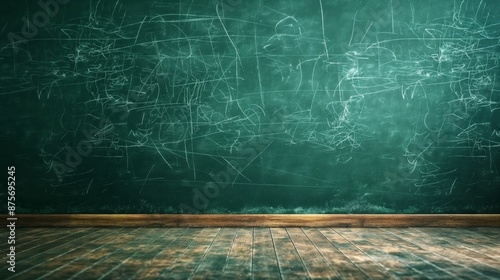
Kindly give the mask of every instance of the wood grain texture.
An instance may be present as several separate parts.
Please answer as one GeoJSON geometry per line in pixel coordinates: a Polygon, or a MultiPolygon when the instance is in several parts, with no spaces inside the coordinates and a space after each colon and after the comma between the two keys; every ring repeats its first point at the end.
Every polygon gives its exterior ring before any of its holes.
{"type": "MultiPolygon", "coordinates": [[[[215,279],[413,279],[500,279],[499,240],[500,228],[313,228],[307,227],[247,228],[177,228],[28,228],[20,229],[16,244],[20,249],[16,259],[16,273],[8,273],[6,264],[0,268],[0,279],[215,279]],[[37,234],[36,239],[30,234],[37,234]]],[[[0,233],[0,238],[5,239],[7,235],[5,231],[0,233]]],[[[5,243],[0,248],[5,251],[5,243]]]]}
{"type": "Polygon", "coordinates": [[[277,259],[276,257],[276,253],[272,238],[271,237],[271,232],[269,228],[254,228],[253,266],[252,275],[257,279],[280,279],[280,272],[277,259]]]}
{"type": "MultiPolygon", "coordinates": [[[[444,240],[443,232],[438,231],[436,232],[429,231],[423,232],[411,228],[409,229],[387,229],[397,236],[404,240],[412,243],[426,251],[431,252],[437,256],[437,258],[433,263],[453,274],[459,279],[499,279],[500,275],[500,271],[498,269],[500,266],[500,262],[496,259],[496,269],[490,266],[482,263],[482,260],[475,259],[456,251],[455,246],[461,247],[462,242],[454,243],[444,240]]],[[[493,247],[491,251],[498,251],[498,247],[493,247]]]]}
{"type": "Polygon", "coordinates": [[[191,279],[196,279],[200,280],[207,279],[221,279],[224,273],[224,269],[225,267],[233,246],[233,242],[236,236],[238,229],[236,228],[222,228],[220,230],[208,249],[203,259],[196,268],[193,272],[191,279]]]}
{"type": "Polygon", "coordinates": [[[253,232],[252,228],[238,228],[233,240],[229,255],[227,256],[225,269],[224,267],[223,271],[222,279],[248,279],[251,277],[252,269],[252,262],[253,232]]]}
{"type": "MultiPolygon", "coordinates": [[[[427,227],[500,227],[500,214],[375,214],[49,214],[26,214],[17,216],[16,227],[304,227],[427,227]]],[[[5,221],[7,216],[0,216],[5,221]]]]}

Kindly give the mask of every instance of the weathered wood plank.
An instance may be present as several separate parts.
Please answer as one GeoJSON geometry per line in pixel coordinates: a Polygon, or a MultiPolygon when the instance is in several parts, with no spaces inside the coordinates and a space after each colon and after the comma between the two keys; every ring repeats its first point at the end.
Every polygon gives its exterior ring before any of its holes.
{"type": "Polygon", "coordinates": [[[24,243],[29,242],[32,240],[35,240],[39,238],[47,236],[60,234],[66,230],[63,228],[61,228],[60,231],[47,230],[47,228],[28,228],[18,227],[20,228],[16,228],[16,234],[20,239],[22,238],[24,239],[24,243]]]}
{"type": "Polygon", "coordinates": [[[253,232],[252,228],[241,228],[237,230],[232,246],[231,251],[228,257],[225,265],[222,279],[250,279],[252,270],[252,254],[253,232]]]}
{"type": "Polygon", "coordinates": [[[354,263],[340,250],[335,246],[316,228],[303,228],[304,232],[311,241],[317,248],[322,255],[328,263],[331,268],[335,270],[338,275],[343,279],[366,279],[369,277],[364,274],[360,268],[354,263]]]}
{"type": "Polygon", "coordinates": [[[363,271],[363,273],[373,279],[396,279],[396,277],[389,272],[386,268],[382,266],[377,262],[373,260],[370,256],[365,253],[361,251],[355,246],[332,229],[324,228],[318,230],[337,248],[346,256],[348,257],[351,262],[355,263],[358,268],[363,271]]]}
{"type": "Polygon", "coordinates": [[[73,276],[75,279],[91,279],[104,276],[113,268],[123,263],[121,262],[134,254],[136,249],[144,243],[150,243],[150,240],[155,237],[157,229],[144,229],[140,228],[132,233],[128,239],[128,235],[124,236],[122,240],[109,246],[109,253],[97,260],[96,259],[92,265],[90,265],[73,276]]]}
{"type": "MultiPolygon", "coordinates": [[[[76,240],[65,245],[67,252],[55,256],[50,262],[46,262],[46,259],[37,258],[41,265],[41,266],[29,271],[29,275],[36,275],[40,279],[46,278],[51,279],[60,277],[66,279],[74,275],[93,263],[98,260],[100,255],[102,257],[106,255],[106,248],[122,240],[131,230],[123,229],[104,229],[96,233],[98,234],[89,233],[90,238],[86,240],[76,240]],[[42,271],[42,275],[38,274],[42,271]]],[[[133,234],[130,234],[129,238],[133,237],[133,234]]],[[[32,278],[24,278],[27,279],[34,279],[32,278]]]]}
{"type": "Polygon", "coordinates": [[[170,259],[167,259],[169,252],[174,252],[182,250],[182,247],[187,246],[185,242],[189,242],[189,238],[192,238],[191,234],[197,235],[202,230],[198,229],[178,228],[171,228],[155,240],[150,250],[145,250],[142,256],[143,258],[141,262],[141,254],[136,261],[132,260],[133,267],[138,264],[140,266],[134,273],[130,274],[131,278],[129,279],[146,279],[147,274],[154,275],[150,277],[153,278],[154,276],[158,277],[164,270],[168,268],[175,259],[176,256],[170,259]]]}
{"type": "Polygon", "coordinates": [[[130,244],[133,240],[137,239],[137,232],[140,232],[140,229],[134,229],[132,230],[118,231],[97,239],[89,243],[86,247],[86,252],[67,263],[61,263],[60,267],[49,272],[38,279],[52,279],[56,278],[63,279],[69,279],[75,276],[80,279],[90,279],[85,277],[81,278],[80,275],[87,276],[89,272],[93,272],[93,279],[97,275],[101,276],[105,271],[104,267],[100,267],[99,264],[121,248],[130,244]]]}
{"type": "Polygon", "coordinates": [[[396,258],[382,249],[390,250],[394,248],[387,249],[392,245],[388,244],[384,244],[380,239],[374,238],[374,236],[370,235],[363,238],[354,231],[356,229],[334,229],[338,233],[353,245],[359,250],[363,252],[376,262],[386,269],[392,274],[396,275],[399,277],[407,279],[420,278],[420,279],[425,278],[420,272],[412,267],[407,263],[408,259],[402,261],[400,258],[396,258]]]}
{"type": "MultiPolygon", "coordinates": [[[[498,228],[496,231],[492,231],[487,234],[484,233],[491,229],[483,228],[482,227],[483,231],[472,231],[466,228],[459,228],[453,229],[450,233],[450,235],[454,235],[455,237],[462,238],[473,243],[474,245],[478,244],[482,247],[486,247],[489,251],[488,253],[500,254],[500,240],[498,237],[498,228]]],[[[500,259],[500,256],[497,258],[500,259]]]]}
{"type": "Polygon", "coordinates": [[[139,270],[144,267],[144,263],[155,256],[164,246],[163,241],[165,236],[171,234],[175,235],[174,229],[168,229],[156,228],[145,239],[145,240],[136,246],[127,246],[127,248],[123,248],[130,256],[123,259],[124,260],[113,267],[109,266],[109,270],[102,275],[99,279],[125,279],[133,275],[139,270]]]}
{"type": "Polygon", "coordinates": [[[275,250],[282,279],[307,279],[308,275],[307,271],[298,253],[293,245],[289,236],[285,228],[271,228],[271,236],[273,240],[275,250]]]}
{"type": "Polygon", "coordinates": [[[471,232],[476,235],[483,236],[484,238],[491,239],[492,242],[498,245],[500,245],[500,240],[497,238],[491,238],[498,234],[498,228],[500,228],[500,226],[496,227],[492,227],[492,228],[485,227],[481,227],[463,228],[463,229],[471,232]]]}
{"type": "Polygon", "coordinates": [[[149,279],[158,279],[162,273],[170,269],[172,266],[183,254],[189,247],[192,242],[198,237],[203,230],[203,228],[186,228],[186,230],[172,242],[163,250],[154,257],[149,264],[148,267],[141,271],[137,274],[138,278],[149,279]]]}
{"type": "MultiPolygon", "coordinates": [[[[16,262],[18,269],[23,270],[30,267],[29,260],[30,262],[30,258],[38,256],[44,253],[48,250],[55,248],[65,248],[70,247],[74,245],[73,241],[76,239],[83,238],[91,231],[88,227],[84,229],[63,230],[53,235],[48,235],[44,238],[38,239],[31,239],[31,242],[23,243],[22,239],[17,241],[15,246],[16,248],[16,258],[18,261],[16,262]]],[[[2,265],[2,270],[6,270],[6,266],[2,265]]]]}
{"type": "Polygon", "coordinates": [[[160,278],[171,279],[190,279],[192,275],[205,255],[210,245],[213,241],[219,232],[221,228],[204,228],[188,247],[175,261],[168,269],[164,270],[160,277],[160,278]]]}
{"type": "Polygon", "coordinates": [[[74,228],[60,228],[56,231],[52,230],[47,230],[47,228],[36,228],[43,230],[41,231],[32,232],[26,233],[21,232],[17,233],[16,231],[16,238],[18,239],[20,248],[24,246],[27,248],[31,248],[36,247],[51,240],[58,240],[64,237],[72,234],[76,234],[78,232],[84,232],[82,233],[88,232],[93,230],[90,228],[79,228],[75,230],[74,228]]]}
{"type": "Polygon", "coordinates": [[[381,264],[390,269],[392,272],[400,277],[407,279],[416,278],[420,279],[437,278],[441,278],[444,272],[428,262],[403,249],[398,242],[394,242],[393,238],[388,240],[385,236],[376,234],[377,233],[375,229],[355,228],[349,234],[343,235],[359,248],[373,257],[381,259],[381,264]],[[355,233],[354,239],[351,235],[355,233]],[[375,250],[375,255],[371,252],[375,250]]]}
{"type": "Polygon", "coordinates": [[[256,279],[280,279],[280,273],[278,263],[270,229],[268,228],[254,228],[254,232],[253,265],[253,277],[256,279]]]}
{"type": "MultiPolygon", "coordinates": [[[[462,265],[455,262],[454,259],[440,254],[434,250],[432,246],[428,246],[418,243],[418,237],[412,236],[407,236],[401,233],[408,229],[390,228],[392,229],[383,229],[384,232],[395,237],[399,244],[410,250],[415,254],[429,262],[444,271],[446,275],[454,275],[450,278],[457,279],[457,278],[464,279],[480,279],[485,277],[484,275],[472,269],[465,267],[462,265]]],[[[430,238],[426,235],[423,235],[419,238],[430,238]]],[[[440,245],[433,245],[438,246],[440,245]]]]}
{"type": "Polygon", "coordinates": [[[42,236],[37,239],[21,237],[17,240],[21,243],[27,241],[24,246],[26,253],[16,252],[16,274],[7,273],[6,267],[0,274],[0,279],[124,279],[334,279],[389,279],[394,278],[417,279],[500,279],[500,267],[498,239],[500,228],[480,228],[474,229],[452,228],[290,228],[176,228],[104,228],[100,229],[86,228],[45,228],[34,231],[27,229],[23,233],[32,232],[42,236]]]}
{"type": "MultiPolygon", "coordinates": [[[[15,275],[25,279],[34,279],[43,275],[60,269],[64,266],[81,256],[89,253],[92,249],[93,242],[100,239],[102,240],[111,235],[121,234],[131,230],[112,228],[114,229],[102,229],[90,231],[87,235],[80,237],[68,242],[39,253],[31,255],[25,259],[23,258],[18,262],[19,266],[19,272],[15,275]]],[[[73,229],[75,232],[79,229],[73,229]]]]}
{"type": "MultiPolygon", "coordinates": [[[[466,279],[476,279],[479,275],[477,274],[466,272],[462,274],[455,274],[458,273],[463,272],[461,267],[455,264],[452,260],[444,259],[439,255],[433,252],[421,247],[414,243],[414,240],[404,234],[400,236],[398,231],[397,233],[392,229],[375,229],[375,231],[378,235],[394,244],[395,244],[414,255],[421,260],[420,266],[426,267],[428,263],[440,270],[436,273],[446,278],[451,278],[455,279],[459,278],[466,279]]],[[[400,230],[404,232],[405,228],[400,230]]],[[[431,272],[435,270],[431,270],[431,272]]]]}
{"type": "MultiPolygon", "coordinates": [[[[409,215],[403,214],[55,214],[51,215],[31,214],[18,215],[17,227],[24,227],[294,227],[411,227],[500,227],[500,214],[473,214],[469,215],[449,214],[413,214],[409,215]]],[[[0,219],[7,215],[0,215],[0,219]]]]}
{"type": "MultiPolygon", "coordinates": [[[[16,244],[9,245],[7,242],[1,243],[0,247],[5,251],[12,245],[15,245],[16,249],[18,253],[17,257],[19,257],[19,253],[23,252],[24,253],[41,245],[46,243],[51,240],[56,240],[69,234],[73,234],[77,231],[84,231],[90,229],[79,229],[61,228],[57,230],[52,230],[45,228],[16,228],[16,244]]],[[[1,239],[6,240],[9,233],[8,231],[2,231],[2,233],[6,233],[4,238],[1,239]]],[[[0,270],[6,268],[5,264],[0,265],[0,270]]]]}
{"type": "Polygon", "coordinates": [[[492,232],[487,235],[477,234],[468,230],[464,228],[455,228],[453,229],[443,228],[443,233],[448,237],[452,239],[462,241],[466,244],[470,244],[478,247],[479,248],[483,248],[488,250],[488,255],[496,254],[500,254],[500,240],[498,237],[498,228],[496,233],[492,232]]]}
{"type": "Polygon", "coordinates": [[[222,228],[219,232],[210,246],[207,253],[192,275],[192,280],[217,279],[222,279],[223,271],[227,261],[227,259],[231,251],[232,245],[238,229],[234,228],[222,228]]]}
{"type": "Polygon", "coordinates": [[[409,228],[407,229],[389,229],[393,232],[397,233],[397,235],[408,240],[410,240],[417,245],[425,250],[432,252],[440,256],[440,258],[456,263],[459,267],[450,268],[450,271],[456,275],[464,275],[471,278],[482,279],[486,279],[490,277],[500,277],[499,271],[487,265],[483,264],[479,261],[475,260],[453,250],[453,248],[447,247],[447,243],[438,239],[439,233],[434,234],[427,232],[416,231],[415,229],[409,228]]]}
{"type": "Polygon", "coordinates": [[[311,279],[340,279],[339,275],[332,269],[318,250],[316,246],[310,242],[310,241],[304,233],[301,228],[286,228],[287,232],[295,248],[311,279]]]}
{"type": "MultiPolygon", "coordinates": [[[[500,259],[495,251],[500,247],[496,247],[492,246],[486,247],[481,244],[479,239],[474,238],[470,238],[467,241],[467,237],[465,234],[458,236],[462,231],[455,229],[442,229],[437,232],[435,228],[424,229],[425,233],[431,234],[434,239],[434,241],[447,248],[455,252],[466,256],[470,259],[481,262],[483,264],[497,270],[500,277],[500,259]]],[[[423,232],[423,230],[414,228],[411,232],[423,232]]]]}

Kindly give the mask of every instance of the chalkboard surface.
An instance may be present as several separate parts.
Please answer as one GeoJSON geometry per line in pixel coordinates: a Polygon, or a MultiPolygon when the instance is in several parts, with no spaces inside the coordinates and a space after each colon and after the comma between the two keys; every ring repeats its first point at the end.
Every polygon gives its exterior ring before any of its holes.
{"type": "Polygon", "coordinates": [[[0,61],[1,153],[5,175],[0,183],[2,211],[8,211],[7,198],[14,196],[17,213],[500,213],[500,6],[497,1],[331,0],[303,1],[260,1],[216,0],[168,1],[40,0],[3,3],[2,12],[0,61]],[[15,167],[15,196],[10,190],[7,167],[15,167]]]}

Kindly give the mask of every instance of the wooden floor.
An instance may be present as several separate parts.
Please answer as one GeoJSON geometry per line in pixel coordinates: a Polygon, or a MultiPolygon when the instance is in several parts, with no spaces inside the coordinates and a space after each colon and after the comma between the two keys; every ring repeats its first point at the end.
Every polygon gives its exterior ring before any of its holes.
{"type": "MultiPolygon", "coordinates": [[[[500,228],[277,228],[18,228],[16,232],[16,273],[9,272],[5,261],[1,262],[0,279],[33,279],[314,279],[500,279],[500,228]]],[[[5,241],[2,250],[5,259],[7,246],[5,241]]],[[[8,240],[5,230],[2,235],[2,240],[8,240]]]]}

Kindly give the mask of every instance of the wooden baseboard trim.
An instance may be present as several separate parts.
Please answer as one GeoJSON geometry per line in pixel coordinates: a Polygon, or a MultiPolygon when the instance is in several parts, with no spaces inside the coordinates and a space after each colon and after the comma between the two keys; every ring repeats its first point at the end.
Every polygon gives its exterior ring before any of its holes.
{"type": "MultiPolygon", "coordinates": [[[[17,220],[15,222],[16,227],[500,227],[500,214],[25,214],[16,216],[17,220]]],[[[10,222],[7,215],[0,215],[4,221],[10,222]]]]}

